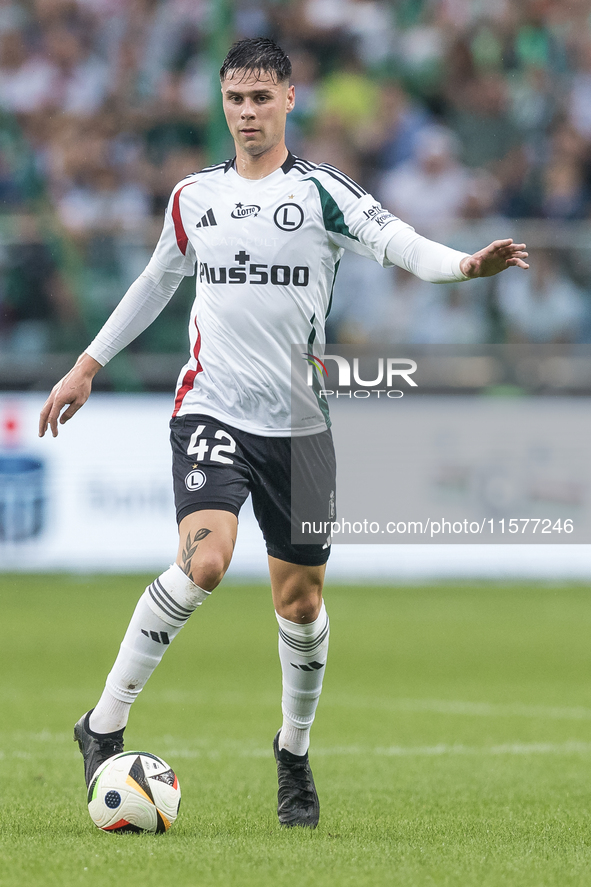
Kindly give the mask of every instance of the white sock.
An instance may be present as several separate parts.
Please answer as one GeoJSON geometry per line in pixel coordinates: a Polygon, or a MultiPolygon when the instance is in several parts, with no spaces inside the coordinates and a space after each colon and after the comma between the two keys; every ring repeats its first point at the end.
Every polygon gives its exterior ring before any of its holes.
{"type": "Polygon", "coordinates": [[[131,706],[131,702],[124,702],[111,695],[109,690],[105,687],[97,705],[90,715],[88,725],[92,731],[101,734],[110,733],[125,727],[127,723],[131,706]]]}
{"type": "Polygon", "coordinates": [[[282,702],[283,724],[279,738],[279,749],[284,748],[296,755],[303,755],[308,751],[310,729],[321,692],[328,650],[329,632],[329,621],[323,601],[319,615],[314,622],[307,624],[297,624],[285,619],[276,613],[276,617],[279,625],[279,654],[282,668],[283,684],[282,702]]]}
{"type": "Polygon", "coordinates": [[[126,726],[131,705],[143,688],[167,649],[196,607],[211,594],[193,583],[177,564],[174,564],[147,588],[138,602],[123,640],[117,658],[107,679],[105,689],[89,720],[90,730],[99,733],[109,733],[126,726]]]}

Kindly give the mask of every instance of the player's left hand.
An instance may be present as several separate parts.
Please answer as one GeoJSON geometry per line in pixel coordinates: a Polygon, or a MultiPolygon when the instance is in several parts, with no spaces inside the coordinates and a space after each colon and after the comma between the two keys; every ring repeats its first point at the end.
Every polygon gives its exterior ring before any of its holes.
{"type": "Polygon", "coordinates": [[[58,423],[64,425],[84,404],[90,395],[94,376],[101,368],[101,364],[89,355],[84,352],[78,359],[73,368],[55,385],[41,411],[39,425],[39,437],[43,437],[50,426],[53,437],[58,436],[58,423]],[[67,408],[62,413],[63,407],[67,408]]]}
{"type": "Polygon", "coordinates": [[[481,250],[461,260],[460,269],[465,276],[471,279],[475,278],[492,276],[512,266],[528,269],[529,265],[524,261],[528,256],[525,244],[515,244],[512,239],[496,240],[481,250]]]}

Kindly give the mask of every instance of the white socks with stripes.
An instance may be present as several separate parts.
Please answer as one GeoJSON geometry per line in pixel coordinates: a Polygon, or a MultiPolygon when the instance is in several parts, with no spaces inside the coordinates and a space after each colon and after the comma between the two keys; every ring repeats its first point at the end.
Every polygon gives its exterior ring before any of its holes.
{"type": "Polygon", "coordinates": [[[145,589],[136,607],[100,700],[90,716],[89,727],[94,733],[110,733],[125,727],[132,704],[161,660],[166,650],[195,609],[211,594],[194,584],[177,564],[173,565],[145,589]]]}
{"type": "Polygon", "coordinates": [[[284,748],[296,755],[305,755],[309,746],[309,735],[321,691],[327,657],[329,636],[329,621],[323,601],[319,615],[314,622],[307,624],[296,624],[275,613],[279,626],[279,650],[283,679],[282,709],[283,713],[283,724],[279,738],[279,749],[284,748]]]}
{"type": "MultiPolygon", "coordinates": [[[[140,693],[170,644],[193,612],[211,594],[194,584],[175,563],[148,587],[138,602],[102,695],[88,721],[91,732],[101,734],[112,733],[126,726],[131,705],[140,693]]],[[[279,650],[283,679],[282,709],[283,723],[279,739],[279,749],[284,748],[296,755],[305,755],[309,746],[309,735],[322,687],[328,649],[329,622],[323,602],[318,618],[310,624],[296,624],[276,614],[279,627],[279,650]]]]}

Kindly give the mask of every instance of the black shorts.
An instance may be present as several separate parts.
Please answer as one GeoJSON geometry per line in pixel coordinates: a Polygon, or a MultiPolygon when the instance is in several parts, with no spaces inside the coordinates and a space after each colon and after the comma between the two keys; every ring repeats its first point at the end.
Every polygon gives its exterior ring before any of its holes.
{"type": "Polygon", "coordinates": [[[177,522],[193,512],[209,509],[230,511],[237,516],[247,496],[251,492],[254,512],[265,539],[268,555],[296,564],[315,566],[327,563],[330,551],[330,521],[335,519],[335,486],[336,466],[331,430],[304,437],[264,437],[237,429],[207,415],[191,414],[171,419],[170,423],[173,458],[173,477],[177,522]],[[301,534],[302,521],[308,521],[318,532],[301,534]],[[309,541],[302,543],[292,541],[299,536],[309,541]]]}

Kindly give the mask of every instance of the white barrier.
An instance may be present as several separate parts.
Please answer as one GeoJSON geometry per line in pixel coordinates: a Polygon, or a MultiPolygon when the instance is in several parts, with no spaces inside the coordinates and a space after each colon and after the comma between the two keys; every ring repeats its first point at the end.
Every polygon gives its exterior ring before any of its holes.
{"type": "MultiPolygon", "coordinates": [[[[0,394],[0,571],[160,571],[175,559],[177,540],[172,493],[168,428],[173,400],[165,395],[94,395],[72,421],[60,428],[59,438],[37,438],[38,415],[45,398],[37,394],[0,394]]],[[[328,575],[335,580],[404,581],[447,577],[530,578],[566,578],[587,579],[591,577],[591,546],[587,545],[334,545],[328,575]]],[[[264,544],[248,502],[241,514],[239,536],[230,576],[259,578],[267,575],[264,544]]]]}

